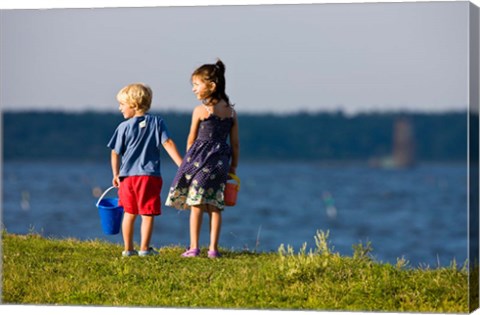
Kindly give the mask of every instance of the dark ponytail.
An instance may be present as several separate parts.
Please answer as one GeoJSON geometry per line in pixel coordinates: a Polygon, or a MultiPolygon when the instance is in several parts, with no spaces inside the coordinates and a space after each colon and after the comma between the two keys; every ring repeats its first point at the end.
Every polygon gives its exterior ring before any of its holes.
{"type": "Polygon", "coordinates": [[[230,107],[234,105],[230,103],[229,98],[225,91],[226,89],[225,71],[226,69],[224,64],[219,58],[215,64],[205,64],[200,67],[193,72],[192,76],[198,76],[203,80],[207,82],[213,82],[216,86],[215,90],[210,97],[212,99],[219,100],[224,99],[230,107]]]}

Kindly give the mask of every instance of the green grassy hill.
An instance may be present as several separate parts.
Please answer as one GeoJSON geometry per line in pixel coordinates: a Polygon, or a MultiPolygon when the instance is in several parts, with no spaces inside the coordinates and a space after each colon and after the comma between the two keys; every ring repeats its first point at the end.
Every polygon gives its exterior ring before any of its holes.
{"type": "Polygon", "coordinates": [[[427,269],[408,268],[406,261],[399,259],[396,265],[378,263],[370,259],[370,245],[355,245],[353,257],[344,257],[331,251],[328,246],[327,234],[320,232],[315,236],[317,249],[307,253],[303,247],[296,252],[291,247],[282,245],[277,253],[260,253],[223,251],[224,255],[221,259],[207,259],[204,248],[203,257],[186,259],[179,257],[184,248],[174,247],[160,248],[160,256],[121,258],[121,246],[96,240],[88,241],[47,239],[34,234],[26,235],[14,235],[4,232],[2,236],[3,266],[2,303],[10,304],[133,306],[250,309],[337,310],[364,311],[467,313],[468,309],[468,273],[465,267],[460,269],[453,263],[449,268],[427,269]]]}

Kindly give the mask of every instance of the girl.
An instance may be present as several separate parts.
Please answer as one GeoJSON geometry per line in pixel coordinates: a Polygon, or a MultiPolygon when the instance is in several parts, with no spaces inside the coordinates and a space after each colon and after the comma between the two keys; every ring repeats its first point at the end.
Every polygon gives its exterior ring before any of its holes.
{"type": "Polygon", "coordinates": [[[204,212],[208,212],[210,219],[210,243],[208,253],[209,258],[219,258],[218,245],[224,205],[224,190],[229,172],[235,174],[238,163],[239,151],[238,122],[237,115],[225,91],[225,67],[222,61],[218,60],[215,64],[205,64],[193,72],[191,79],[193,92],[202,103],[193,110],[190,130],[187,141],[187,152],[175,177],[165,205],[174,207],[181,210],[191,208],[190,219],[190,248],[181,255],[185,257],[195,257],[200,254],[199,243],[199,236],[204,212]],[[230,136],[230,146],[226,141],[230,136]]]}

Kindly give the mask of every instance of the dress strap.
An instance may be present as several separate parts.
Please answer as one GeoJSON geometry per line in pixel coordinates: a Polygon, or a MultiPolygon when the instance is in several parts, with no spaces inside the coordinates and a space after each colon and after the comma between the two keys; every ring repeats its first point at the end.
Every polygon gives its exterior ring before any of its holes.
{"type": "Polygon", "coordinates": [[[203,105],[204,107],[210,115],[213,114],[213,113],[209,107],[204,104],[203,105]]]}

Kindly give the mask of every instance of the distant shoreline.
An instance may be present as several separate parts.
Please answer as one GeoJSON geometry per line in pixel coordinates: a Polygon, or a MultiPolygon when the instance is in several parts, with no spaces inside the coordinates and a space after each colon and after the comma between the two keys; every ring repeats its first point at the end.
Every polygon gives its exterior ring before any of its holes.
{"type": "MultiPolygon", "coordinates": [[[[393,128],[395,120],[400,117],[407,118],[412,122],[415,144],[415,158],[419,161],[467,161],[467,112],[435,114],[403,113],[364,114],[350,117],[339,112],[314,114],[302,113],[286,116],[269,114],[257,115],[245,114],[239,115],[241,151],[241,158],[248,160],[269,160],[273,158],[281,160],[336,161],[366,161],[373,158],[382,158],[392,154],[393,146],[393,128]]],[[[103,158],[108,155],[106,144],[122,119],[119,114],[106,113],[19,112],[15,113],[5,111],[3,115],[4,160],[29,159],[35,160],[64,159],[94,160],[103,158]]],[[[190,114],[182,113],[162,113],[172,137],[179,148],[184,148],[190,124],[190,114]]]]}

